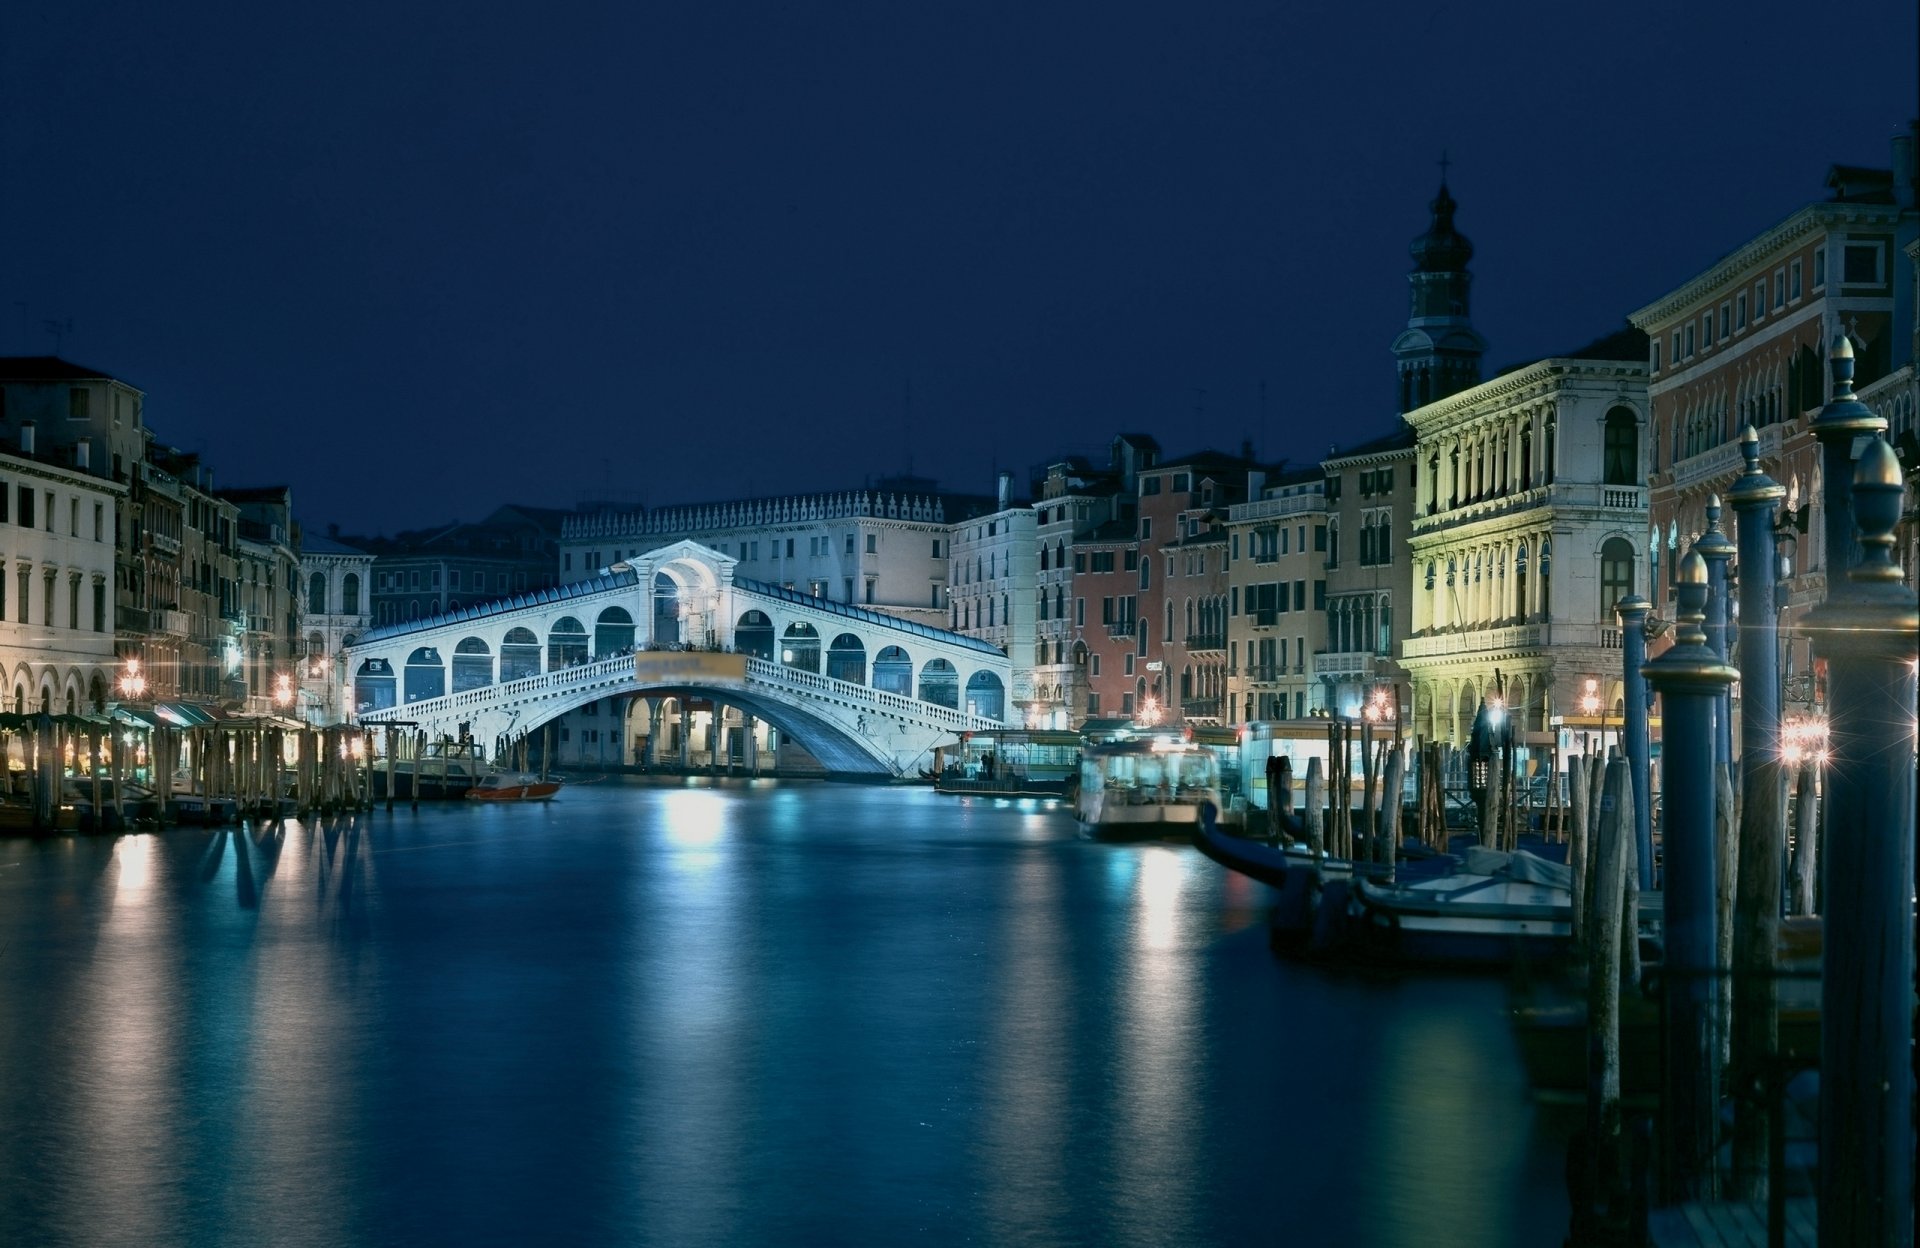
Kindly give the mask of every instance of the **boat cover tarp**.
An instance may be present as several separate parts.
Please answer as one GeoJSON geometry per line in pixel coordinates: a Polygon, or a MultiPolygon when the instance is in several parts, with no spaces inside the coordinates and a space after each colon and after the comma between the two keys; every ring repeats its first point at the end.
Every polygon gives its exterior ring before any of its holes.
{"type": "Polygon", "coordinates": [[[1474,875],[1503,876],[1516,882],[1541,885],[1572,892],[1572,874],[1569,866],[1553,862],[1524,850],[1505,852],[1473,845],[1467,849],[1465,873],[1474,875]]]}

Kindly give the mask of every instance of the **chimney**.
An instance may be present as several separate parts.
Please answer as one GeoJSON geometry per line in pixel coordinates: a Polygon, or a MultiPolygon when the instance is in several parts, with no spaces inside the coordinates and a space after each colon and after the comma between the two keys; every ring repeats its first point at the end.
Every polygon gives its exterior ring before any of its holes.
{"type": "Polygon", "coordinates": [[[1012,472],[1003,470],[998,474],[997,505],[997,510],[1005,510],[1009,507],[1012,472]]]}
{"type": "Polygon", "coordinates": [[[25,421],[20,428],[20,449],[23,455],[32,456],[35,452],[35,435],[36,427],[33,421],[25,421]]]}
{"type": "Polygon", "coordinates": [[[1247,498],[1249,502],[1259,501],[1265,486],[1266,474],[1264,470],[1249,470],[1247,480],[1247,498]]]}
{"type": "Polygon", "coordinates": [[[82,471],[90,471],[90,439],[82,438],[76,441],[75,448],[75,467],[82,471]]]}

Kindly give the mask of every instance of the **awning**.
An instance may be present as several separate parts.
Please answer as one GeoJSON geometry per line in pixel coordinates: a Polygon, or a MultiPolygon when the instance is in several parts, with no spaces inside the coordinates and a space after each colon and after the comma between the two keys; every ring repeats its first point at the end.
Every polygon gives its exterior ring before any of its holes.
{"type": "Polygon", "coordinates": [[[154,714],[163,726],[192,728],[216,723],[216,718],[201,707],[186,703],[155,703],[152,708],[154,714]]]}

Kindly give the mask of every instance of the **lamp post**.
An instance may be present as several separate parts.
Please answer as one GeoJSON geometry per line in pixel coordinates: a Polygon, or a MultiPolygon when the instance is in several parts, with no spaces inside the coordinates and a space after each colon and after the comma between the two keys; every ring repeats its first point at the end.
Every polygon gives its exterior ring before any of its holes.
{"type": "Polygon", "coordinates": [[[123,700],[139,700],[144,694],[148,685],[140,669],[140,659],[130,656],[125,661],[122,675],[119,679],[118,684],[123,700]]]}

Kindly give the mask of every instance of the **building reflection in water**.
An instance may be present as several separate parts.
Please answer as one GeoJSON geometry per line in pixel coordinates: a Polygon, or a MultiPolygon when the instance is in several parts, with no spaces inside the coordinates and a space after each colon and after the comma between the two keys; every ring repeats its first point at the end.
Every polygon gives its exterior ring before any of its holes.
{"type": "Polygon", "coordinates": [[[989,1242],[1014,1243],[1054,1242],[1068,1238],[1071,1228],[1061,1223],[1071,1203],[1065,1169],[1072,1115],[1068,1101],[1073,1072],[1070,1067],[1073,988],[1060,913],[1063,904],[1058,859],[1051,853],[1023,854],[1015,869],[1004,937],[1007,973],[999,979],[984,1110],[988,1193],[982,1209],[992,1229],[989,1242]]]}

